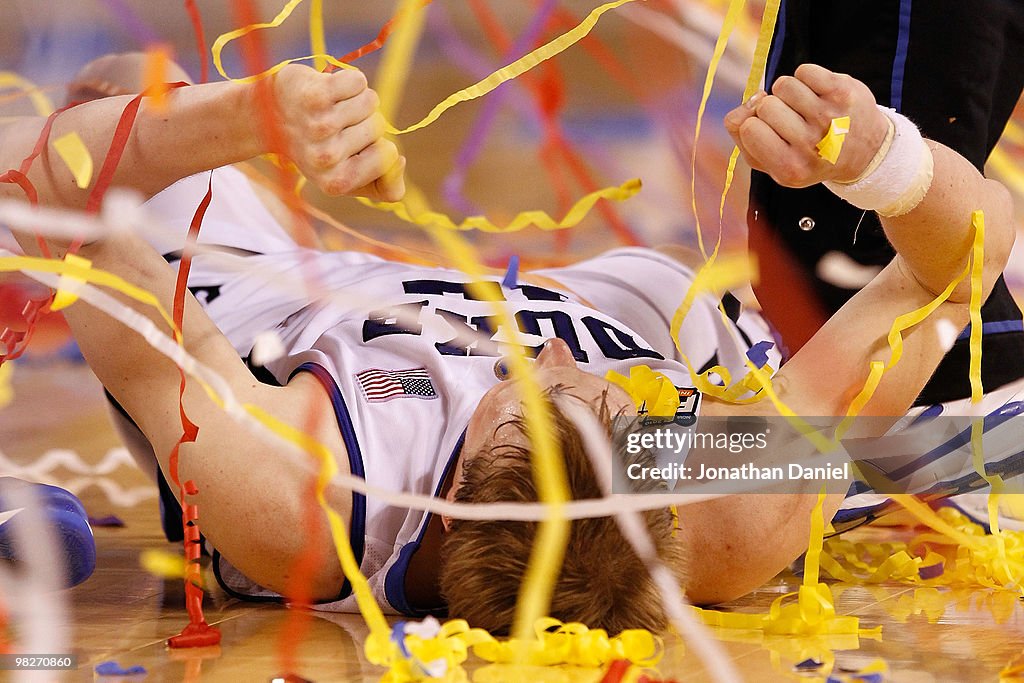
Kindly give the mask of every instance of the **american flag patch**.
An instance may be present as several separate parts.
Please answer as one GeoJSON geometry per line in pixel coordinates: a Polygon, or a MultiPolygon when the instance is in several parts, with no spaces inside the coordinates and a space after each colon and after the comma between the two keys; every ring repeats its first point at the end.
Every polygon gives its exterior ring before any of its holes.
{"type": "Polygon", "coordinates": [[[358,373],[355,376],[369,402],[384,402],[399,398],[409,398],[432,399],[437,398],[437,394],[431,381],[429,373],[423,368],[419,368],[404,370],[384,370],[372,368],[358,373]]]}

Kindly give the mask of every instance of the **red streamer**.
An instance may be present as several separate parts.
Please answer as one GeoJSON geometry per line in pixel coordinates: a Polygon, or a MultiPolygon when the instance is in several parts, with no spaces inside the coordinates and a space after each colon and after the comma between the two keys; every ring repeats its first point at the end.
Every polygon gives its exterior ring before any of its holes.
{"type": "Polygon", "coordinates": [[[209,63],[210,57],[206,47],[206,41],[203,23],[200,11],[195,4],[195,0],[184,0],[184,7],[189,16],[195,32],[197,48],[201,63],[201,70],[200,83],[207,83],[209,76],[209,63]]]}
{"type": "MultiPolygon", "coordinates": [[[[279,164],[278,169],[279,194],[294,220],[293,234],[303,246],[312,246],[317,242],[311,225],[301,220],[303,200],[293,191],[295,175],[283,164],[279,164]]],[[[271,149],[286,150],[285,135],[277,116],[271,84],[273,79],[261,79],[255,83],[258,115],[271,149]]],[[[299,646],[308,627],[309,616],[302,610],[289,610],[288,620],[280,634],[278,643],[281,666],[284,671],[294,671],[299,646]]],[[[309,602],[308,585],[315,567],[312,558],[317,548],[307,547],[295,561],[288,590],[297,590],[294,602],[301,604],[309,602]]],[[[266,49],[259,32],[253,32],[242,38],[241,50],[249,73],[262,73],[269,62],[266,49]]],[[[234,0],[235,18],[242,26],[259,22],[251,0],[234,0]]],[[[304,522],[317,521],[311,507],[316,505],[312,496],[306,496],[306,500],[302,501],[304,522]]],[[[308,434],[314,431],[319,413],[312,409],[304,429],[308,434]]],[[[316,274],[315,267],[302,270],[311,286],[316,274]]]]}
{"type": "MultiPolygon", "coordinates": [[[[198,505],[186,503],[186,496],[198,495],[198,489],[192,480],[181,483],[179,472],[179,448],[185,443],[194,443],[198,435],[198,428],[187,416],[183,403],[183,398],[186,385],[186,374],[179,367],[179,414],[183,433],[173,448],[169,460],[169,471],[173,484],[179,488],[184,532],[184,547],[186,559],[185,595],[189,621],[181,633],[168,639],[168,646],[173,648],[202,647],[219,644],[221,637],[219,630],[207,624],[202,609],[203,591],[201,587],[201,540],[198,505]]],[[[196,241],[207,210],[212,200],[212,172],[207,192],[198,206],[191,222],[178,270],[173,297],[172,316],[177,334],[183,334],[183,321],[187,281],[191,266],[196,241]]]]}
{"type": "MultiPolygon", "coordinates": [[[[525,74],[522,78],[541,108],[545,132],[544,149],[557,151],[562,157],[570,172],[587,193],[598,190],[599,186],[592,176],[584,161],[567,140],[558,121],[557,115],[564,103],[564,82],[555,63],[549,61],[544,66],[544,75],[539,79],[531,74],[525,74]]],[[[510,48],[511,40],[484,0],[469,0],[470,5],[488,38],[494,45],[498,52],[504,54],[510,48]]],[[[643,243],[610,203],[601,200],[596,206],[616,236],[624,245],[637,246],[643,243]]],[[[561,251],[568,248],[569,238],[568,231],[560,231],[556,238],[556,245],[561,251]]],[[[554,163],[545,163],[545,168],[556,187],[565,183],[556,177],[557,170],[554,163]]],[[[559,13],[562,22],[567,21],[565,11],[559,13]]]]}
{"type": "MultiPolygon", "coordinates": [[[[391,34],[398,23],[404,16],[406,9],[404,6],[389,20],[385,23],[378,34],[375,39],[355,50],[348,53],[340,58],[339,61],[349,63],[381,48],[391,34]]],[[[417,10],[430,4],[433,0],[419,0],[417,10]]]]}

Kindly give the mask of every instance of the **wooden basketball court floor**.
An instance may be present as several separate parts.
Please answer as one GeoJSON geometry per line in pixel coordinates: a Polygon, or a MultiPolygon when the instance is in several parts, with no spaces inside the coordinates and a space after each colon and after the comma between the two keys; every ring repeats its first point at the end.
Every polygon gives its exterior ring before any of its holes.
{"type": "MultiPolygon", "coordinates": [[[[97,527],[98,567],[91,579],[64,594],[70,603],[68,639],[79,658],[78,670],[51,674],[45,681],[270,681],[284,672],[278,657],[278,640],[290,617],[289,609],[280,606],[239,602],[216,590],[205,601],[206,617],[223,631],[222,645],[213,649],[169,650],[164,641],[179,632],[187,620],[180,581],[160,579],[141,568],[138,555],[147,548],[178,550],[164,541],[160,530],[155,488],[143,473],[111,455],[119,445],[107,421],[98,385],[83,364],[62,360],[17,363],[14,375],[15,402],[0,411],[0,474],[16,474],[65,486],[79,494],[93,518],[114,514],[124,521],[123,528],[97,527]],[[94,666],[113,659],[123,666],[142,665],[147,675],[124,678],[95,676],[94,666]],[[53,448],[74,451],[77,457],[58,466],[53,448]]],[[[837,667],[856,671],[881,658],[889,666],[884,681],[924,683],[935,681],[998,681],[1000,670],[1024,652],[1024,603],[1011,593],[982,590],[934,591],[926,596],[905,585],[834,586],[838,613],[859,616],[864,628],[883,626],[880,638],[848,636],[807,640],[778,637],[766,640],[754,633],[720,631],[714,632],[746,681],[824,680],[824,676],[800,675],[793,670],[798,660],[832,651],[837,667]]],[[[385,671],[366,662],[361,645],[367,631],[358,615],[310,614],[294,673],[313,681],[378,681],[385,671]]],[[[713,681],[703,670],[698,654],[679,639],[670,636],[660,674],[681,681],[713,681]]],[[[786,573],[725,610],[764,612],[775,597],[795,589],[800,579],[786,573]]],[[[520,681],[520,675],[470,660],[469,680],[520,681]]],[[[545,680],[598,681],[599,671],[560,675],[545,680]]],[[[898,534],[900,530],[880,529],[853,533],[898,534]]],[[[215,585],[211,572],[207,571],[207,585],[215,585]]]]}

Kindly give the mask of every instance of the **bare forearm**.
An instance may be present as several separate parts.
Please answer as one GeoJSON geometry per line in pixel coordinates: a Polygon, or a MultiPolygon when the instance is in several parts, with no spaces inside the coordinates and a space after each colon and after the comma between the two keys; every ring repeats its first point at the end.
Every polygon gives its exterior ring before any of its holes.
{"type": "MultiPolygon", "coordinates": [[[[263,152],[253,119],[252,94],[254,86],[231,83],[217,83],[179,89],[168,94],[166,110],[160,112],[149,97],[144,99],[113,178],[113,185],[132,188],[150,196],[182,178],[204,170],[248,159],[263,152]]],[[[67,111],[57,117],[50,135],[51,141],[73,131],[80,137],[94,162],[94,173],[89,187],[80,190],[65,162],[48,145],[27,175],[38,191],[41,204],[83,209],[94,185],[122,113],[132,98],[125,96],[96,100],[67,111]]],[[[3,131],[0,149],[0,168],[16,168],[31,151],[42,130],[44,119],[17,120],[3,131]]],[[[16,198],[20,191],[7,184],[0,191],[16,198]]]]}
{"type": "MultiPolygon", "coordinates": [[[[921,284],[934,293],[941,292],[962,273],[972,246],[971,214],[978,209],[984,211],[986,231],[985,248],[985,295],[989,291],[1005,265],[1013,240],[1012,201],[1008,192],[1001,184],[985,178],[965,159],[939,143],[929,142],[934,157],[934,177],[930,188],[918,207],[903,216],[881,219],[887,236],[906,266],[921,284]]],[[[952,301],[967,302],[970,296],[970,281],[966,278],[953,293],[952,301]]]]}

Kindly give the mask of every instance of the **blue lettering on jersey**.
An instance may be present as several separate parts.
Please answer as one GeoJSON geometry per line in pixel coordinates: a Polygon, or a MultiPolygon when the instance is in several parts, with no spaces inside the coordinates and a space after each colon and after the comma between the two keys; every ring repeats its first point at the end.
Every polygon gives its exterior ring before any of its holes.
{"type": "Polygon", "coordinates": [[[621,360],[639,358],[652,358],[662,360],[665,359],[661,354],[651,349],[645,349],[637,344],[632,336],[603,321],[590,316],[584,316],[582,321],[605,356],[610,359],[621,360]]]}
{"type": "MultiPolygon", "coordinates": [[[[529,334],[545,336],[541,329],[540,321],[545,320],[550,322],[554,336],[566,342],[577,362],[589,362],[588,354],[582,348],[571,317],[563,311],[553,311],[541,312],[524,310],[516,313],[516,320],[520,331],[529,334]]],[[[533,357],[540,353],[540,346],[530,347],[533,357]]]]}
{"type": "Polygon", "coordinates": [[[457,294],[467,300],[478,301],[506,301],[499,282],[484,281],[473,283],[461,283],[436,280],[413,280],[403,282],[403,289],[408,294],[440,295],[451,294],[457,294]]]}
{"type": "MultiPolygon", "coordinates": [[[[498,326],[495,317],[487,315],[470,316],[445,308],[430,308],[430,299],[372,311],[363,325],[362,336],[364,343],[389,335],[423,335],[423,316],[437,316],[453,330],[453,337],[433,342],[438,353],[445,356],[500,356],[505,354],[509,343],[496,341],[498,326]]],[[[632,335],[610,323],[586,315],[580,320],[585,330],[579,330],[572,316],[563,311],[521,309],[515,312],[514,319],[519,332],[535,336],[559,338],[567,344],[577,362],[588,363],[590,359],[580,340],[580,332],[586,331],[606,358],[617,360],[645,358],[663,359],[662,354],[638,344],[632,335]]],[[[509,301],[500,283],[488,281],[469,283],[425,279],[403,281],[403,291],[407,294],[423,295],[429,297],[457,297],[469,301],[509,301]]],[[[508,290],[513,299],[520,298],[530,302],[559,302],[569,300],[564,294],[533,285],[518,285],[508,290]]],[[[542,348],[539,344],[522,348],[527,357],[536,357],[542,348]]]]}
{"type": "Polygon", "coordinates": [[[200,304],[204,307],[208,306],[213,301],[220,296],[222,285],[214,285],[212,286],[202,286],[188,287],[189,290],[200,304]]]}
{"type": "Polygon", "coordinates": [[[442,309],[436,309],[435,314],[443,318],[455,331],[455,336],[448,341],[435,343],[435,347],[441,355],[460,356],[496,356],[501,354],[496,343],[491,340],[495,332],[491,316],[475,316],[470,319],[457,313],[442,309]]]}
{"type": "Polygon", "coordinates": [[[390,308],[371,311],[368,318],[363,324],[362,336],[364,342],[386,335],[403,334],[419,336],[422,331],[422,326],[418,321],[421,309],[427,305],[429,301],[421,301],[412,303],[400,304],[390,308]]]}

